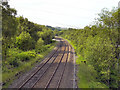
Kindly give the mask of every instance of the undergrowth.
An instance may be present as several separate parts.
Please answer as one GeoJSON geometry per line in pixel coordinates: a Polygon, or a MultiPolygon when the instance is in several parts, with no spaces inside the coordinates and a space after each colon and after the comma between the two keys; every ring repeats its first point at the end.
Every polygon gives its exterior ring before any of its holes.
{"type": "MultiPolygon", "coordinates": [[[[98,79],[97,81],[97,76],[98,76],[96,71],[93,66],[88,63],[80,54],[76,54],[77,55],[76,62],[77,66],[78,64],[78,71],[77,75],[78,79],[77,82],[78,88],[92,88],[90,89],[99,88],[108,88],[106,85],[101,82],[100,83],[98,79]]],[[[64,38],[66,40],[74,47],[75,51],[75,53],[77,53],[77,48],[75,44],[69,40],[68,40],[64,38]]]]}
{"type": "Polygon", "coordinates": [[[86,61],[84,60],[83,60],[82,56],[78,56],[77,61],[76,59],[76,64],[80,65],[78,67],[78,74],[77,72],[78,80],[78,87],[81,88],[109,88],[104,84],[102,83],[97,80],[97,73],[92,65],[86,64],[82,61],[86,61]]]}
{"type": "Polygon", "coordinates": [[[8,56],[7,61],[3,61],[2,74],[3,88],[7,88],[16,78],[17,80],[17,78],[19,74],[23,74],[23,73],[28,71],[34,67],[36,63],[40,62],[51,50],[52,52],[52,50],[56,45],[57,41],[56,43],[54,42],[50,44],[49,44],[44,47],[45,49],[44,51],[42,48],[43,51],[39,53],[36,53],[35,50],[29,51],[23,51],[16,48],[12,48],[8,50],[8,56]]]}

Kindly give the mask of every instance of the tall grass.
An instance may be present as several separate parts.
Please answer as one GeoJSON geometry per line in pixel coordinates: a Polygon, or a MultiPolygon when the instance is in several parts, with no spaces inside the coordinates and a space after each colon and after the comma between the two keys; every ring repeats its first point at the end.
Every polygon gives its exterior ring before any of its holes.
{"type": "Polygon", "coordinates": [[[84,64],[86,63],[82,62],[83,60],[81,59],[84,59],[80,56],[79,56],[76,61],[77,64],[79,65],[78,70],[77,77],[78,75],[78,87],[81,88],[109,88],[104,84],[102,83],[97,80],[97,73],[94,68],[94,67],[88,64],[84,64]]]}

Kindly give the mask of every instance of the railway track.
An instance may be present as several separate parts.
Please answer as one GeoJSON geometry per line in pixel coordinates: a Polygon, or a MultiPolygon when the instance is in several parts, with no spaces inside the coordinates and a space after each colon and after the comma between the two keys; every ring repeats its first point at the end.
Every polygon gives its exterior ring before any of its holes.
{"type": "Polygon", "coordinates": [[[57,59],[56,57],[56,60],[53,66],[49,68],[49,70],[45,76],[44,74],[44,78],[43,76],[40,81],[33,87],[36,88],[53,88],[53,87],[56,88],[55,86],[56,86],[59,87],[59,83],[57,84],[56,82],[59,82],[60,79],[61,80],[60,76],[62,75],[56,76],[56,72],[57,74],[59,72],[59,74],[61,72],[62,72],[63,69],[59,67],[62,66],[63,61],[64,62],[66,62],[66,55],[65,55],[68,49],[67,45],[65,45],[62,51],[58,57],[57,59]],[[58,78],[59,76],[59,79],[54,79],[57,81],[55,82],[53,82],[53,78],[56,77],[58,78]],[[50,87],[51,83],[54,85],[54,86],[53,86],[51,87],[50,87]],[[61,70],[60,72],[58,71],[59,70],[61,70]]]}
{"type": "Polygon", "coordinates": [[[30,74],[29,77],[26,78],[20,83],[16,86],[18,89],[27,88],[46,88],[44,89],[51,88],[73,88],[73,80],[74,69],[73,65],[74,67],[73,61],[72,48],[67,41],[60,39],[60,43],[56,49],[48,56],[50,57],[48,57],[40,63],[39,67],[37,67],[35,71],[30,74]]]}

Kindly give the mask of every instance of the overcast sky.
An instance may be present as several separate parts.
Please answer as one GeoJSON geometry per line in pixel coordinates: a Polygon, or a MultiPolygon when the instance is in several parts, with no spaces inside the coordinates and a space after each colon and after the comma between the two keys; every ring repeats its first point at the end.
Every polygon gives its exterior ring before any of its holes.
{"type": "Polygon", "coordinates": [[[112,7],[118,7],[118,4],[119,0],[9,0],[9,3],[11,7],[16,9],[18,13],[18,16],[22,16],[27,18],[31,21],[39,24],[46,25],[50,25],[56,27],[54,26],[65,27],[78,28],[82,28],[86,26],[87,25],[91,24],[98,15],[97,14],[101,12],[101,9],[105,8],[112,9],[112,7]]]}

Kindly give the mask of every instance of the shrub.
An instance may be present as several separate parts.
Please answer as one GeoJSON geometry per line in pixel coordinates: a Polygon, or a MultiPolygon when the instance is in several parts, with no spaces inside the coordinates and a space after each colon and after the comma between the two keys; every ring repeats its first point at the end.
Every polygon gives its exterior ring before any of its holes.
{"type": "Polygon", "coordinates": [[[42,38],[39,38],[39,39],[36,44],[35,47],[37,49],[41,48],[44,44],[44,40],[43,42],[42,38]]]}
{"type": "Polygon", "coordinates": [[[20,58],[12,57],[11,57],[9,61],[9,64],[15,67],[18,67],[21,63],[19,59],[20,58]]]}
{"type": "Polygon", "coordinates": [[[23,52],[18,54],[16,57],[17,58],[21,60],[22,61],[26,61],[30,60],[30,59],[35,57],[36,55],[36,53],[32,51],[26,51],[28,52],[23,52]]]}
{"type": "Polygon", "coordinates": [[[39,39],[36,44],[35,47],[37,53],[40,53],[46,50],[46,47],[44,46],[44,42],[41,37],[40,39],[39,37],[39,39]]]}
{"type": "Polygon", "coordinates": [[[25,61],[29,61],[31,58],[35,58],[36,56],[36,55],[35,51],[25,51],[27,52],[22,52],[15,55],[15,54],[10,57],[9,58],[8,60],[10,65],[13,65],[14,67],[18,67],[21,63],[25,61]]]}
{"type": "Polygon", "coordinates": [[[45,46],[41,46],[40,48],[36,49],[36,53],[41,53],[47,50],[47,47],[45,46]]]}
{"type": "Polygon", "coordinates": [[[25,32],[23,32],[17,37],[16,38],[16,44],[18,48],[24,50],[24,51],[33,49],[35,46],[35,42],[32,37],[31,37],[29,33],[25,32]]]}

